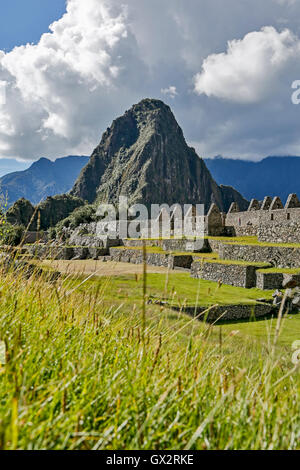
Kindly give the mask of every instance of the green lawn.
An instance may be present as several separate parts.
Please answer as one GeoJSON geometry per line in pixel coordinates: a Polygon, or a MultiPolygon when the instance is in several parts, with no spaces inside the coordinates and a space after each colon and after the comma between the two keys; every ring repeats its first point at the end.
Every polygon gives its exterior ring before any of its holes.
{"type": "MultiPolygon", "coordinates": [[[[238,304],[253,304],[256,300],[261,298],[270,299],[273,293],[267,291],[262,291],[258,289],[246,289],[224,285],[220,285],[214,282],[191,278],[189,273],[177,272],[172,271],[168,274],[147,274],[147,294],[153,298],[162,299],[172,299],[174,305],[181,306],[193,306],[197,305],[202,306],[238,304]]],[[[133,302],[137,302],[140,298],[142,286],[142,280],[141,276],[127,275],[128,276],[112,277],[109,279],[92,279],[83,284],[82,289],[86,289],[88,284],[98,286],[109,282],[109,286],[104,295],[105,299],[110,299],[133,302]]]]}
{"type": "MultiPolygon", "coordinates": [[[[272,299],[272,291],[262,291],[258,289],[245,289],[224,285],[220,286],[216,283],[208,281],[193,279],[186,273],[172,273],[167,276],[162,274],[147,274],[147,296],[155,300],[165,300],[177,307],[190,306],[203,306],[241,304],[251,305],[255,303],[257,299],[272,299]]],[[[91,279],[78,289],[86,292],[89,288],[91,292],[100,287],[104,292],[103,299],[107,305],[112,303],[122,305],[129,311],[133,305],[138,306],[141,301],[142,283],[142,276],[131,276],[113,277],[106,279],[91,279]]],[[[232,322],[224,323],[218,327],[230,332],[234,326],[243,335],[254,337],[267,341],[269,335],[274,336],[276,321],[271,318],[265,320],[232,322]]],[[[282,343],[291,345],[293,341],[300,339],[300,314],[286,316],[280,339],[282,343]]],[[[78,283],[78,280],[73,282],[78,283]]]]}

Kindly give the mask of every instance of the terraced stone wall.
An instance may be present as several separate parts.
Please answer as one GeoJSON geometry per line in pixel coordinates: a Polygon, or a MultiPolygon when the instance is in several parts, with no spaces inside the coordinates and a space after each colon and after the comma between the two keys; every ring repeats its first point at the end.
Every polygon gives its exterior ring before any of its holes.
{"type": "Polygon", "coordinates": [[[300,267],[300,248],[292,247],[269,246],[232,244],[221,243],[219,249],[219,254],[221,259],[236,260],[241,260],[251,262],[266,262],[271,264],[272,266],[280,268],[296,268],[300,267]]]}
{"type": "Polygon", "coordinates": [[[215,282],[220,282],[223,284],[245,288],[252,288],[256,286],[256,271],[258,267],[247,265],[225,264],[214,262],[204,262],[195,261],[191,267],[191,276],[193,277],[215,282]]]}
{"type": "Polygon", "coordinates": [[[265,290],[269,290],[280,289],[282,288],[283,280],[283,274],[281,273],[269,273],[261,271],[257,272],[257,281],[256,285],[258,289],[265,290]]]}
{"type": "MultiPolygon", "coordinates": [[[[172,255],[161,253],[151,253],[147,252],[146,255],[146,263],[150,265],[166,267],[170,269],[182,268],[185,269],[190,269],[193,262],[193,257],[189,255],[172,255]]],[[[112,261],[139,264],[143,264],[143,254],[142,250],[127,249],[117,248],[110,248],[110,254],[112,261]]]]}
{"type": "Polygon", "coordinates": [[[62,260],[77,260],[92,259],[96,260],[100,258],[109,254],[109,248],[89,247],[70,247],[66,246],[60,247],[53,247],[45,245],[26,245],[24,248],[28,254],[32,256],[41,260],[45,259],[62,260]]]}
{"type": "Polygon", "coordinates": [[[186,239],[172,239],[142,240],[133,240],[127,239],[122,241],[125,247],[141,247],[145,242],[146,246],[159,247],[165,251],[190,252],[210,252],[211,250],[209,241],[206,239],[201,240],[201,239],[195,241],[186,239]]]}
{"type": "Polygon", "coordinates": [[[270,304],[258,303],[254,305],[227,305],[222,306],[214,307],[208,311],[207,308],[201,307],[188,307],[183,309],[184,313],[190,314],[191,316],[197,315],[200,320],[204,320],[208,322],[214,322],[218,320],[223,321],[227,321],[248,320],[251,318],[265,318],[271,314],[275,313],[275,308],[270,304]],[[200,314],[203,313],[203,316],[200,314]]]}

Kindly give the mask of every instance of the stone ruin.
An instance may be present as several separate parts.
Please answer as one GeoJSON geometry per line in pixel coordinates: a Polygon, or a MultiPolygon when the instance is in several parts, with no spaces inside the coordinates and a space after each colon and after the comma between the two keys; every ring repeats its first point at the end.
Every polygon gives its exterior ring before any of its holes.
{"type": "MultiPolygon", "coordinates": [[[[195,207],[192,207],[187,217],[191,231],[185,229],[185,235],[189,236],[195,234],[195,227],[202,227],[202,233],[206,236],[228,236],[232,237],[253,236],[257,236],[259,241],[263,242],[284,243],[300,243],[300,202],[296,194],[290,194],[284,206],[279,197],[274,197],[266,196],[262,202],[252,198],[247,211],[240,211],[238,204],[235,202],[232,203],[227,214],[221,212],[216,204],[212,204],[207,214],[202,216],[197,216],[195,207]]],[[[178,216],[175,208],[169,215],[164,208],[160,213],[156,222],[160,224],[159,231],[159,237],[177,236],[177,228],[181,228],[183,222],[182,217],[178,216]]],[[[148,238],[149,234],[150,226],[153,221],[147,221],[147,225],[142,232],[142,237],[148,238]]],[[[201,235],[200,231],[197,236],[201,235]]]]}
{"type": "Polygon", "coordinates": [[[225,227],[231,228],[235,236],[257,236],[259,241],[263,242],[278,243],[300,243],[300,202],[296,194],[290,194],[284,206],[279,196],[272,198],[268,196],[261,202],[255,199],[252,200],[247,211],[241,212],[236,203],[233,203],[225,217],[225,227]]]}
{"type": "MultiPolygon", "coordinates": [[[[159,238],[150,238],[148,229],[154,221],[148,220],[143,221],[146,233],[141,235],[142,239],[131,237],[112,239],[108,236],[99,237],[98,222],[83,224],[74,230],[66,229],[66,238],[63,243],[24,245],[24,254],[42,259],[84,260],[88,259],[139,264],[144,262],[143,246],[156,247],[160,250],[146,250],[146,264],[166,267],[173,270],[179,269],[190,272],[191,277],[247,289],[256,288],[266,290],[289,288],[291,292],[290,298],[291,310],[300,309],[300,202],[296,194],[290,194],[284,207],[279,197],[272,198],[267,196],[263,201],[251,200],[247,211],[240,211],[237,203],[232,203],[227,214],[220,211],[217,205],[213,203],[206,215],[197,214],[196,207],[192,206],[184,218],[179,207],[173,207],[169,213],[164,207],[155,220],[159,228],[159,238]],[[220,237],[240,237],[249,235],[257,237],[261,241],[274,244],[249,244],[237,241],[233,242],[220,237]],[[176,237],[177,231],[184,222],[191,230],[190,235],[195,235],[195,228],[199,226],[204,230],[196,234],[198,239],[190,239],[189,234],[184,229],[184,237],[176,237]],[[210,253],[208,257],[198,255],[210,253]],[[204,240],[198,240],[204,235],[204,240]],[[292,244],[280,245],[288,242],[292,244]],[[279,270],[269,269],[275,267],[279,270]]],[[[226,319],[250,318],[253,314],[253,306],[232,305],[223,311],[226,319]]],[[[258,300],[255,306],[255,316],[262,316],[272,313],[278,307],[277,296],[273,303],[258,300]]],[[[110,223],[103,222],[105,230],[110,228],[110,223]]]]}

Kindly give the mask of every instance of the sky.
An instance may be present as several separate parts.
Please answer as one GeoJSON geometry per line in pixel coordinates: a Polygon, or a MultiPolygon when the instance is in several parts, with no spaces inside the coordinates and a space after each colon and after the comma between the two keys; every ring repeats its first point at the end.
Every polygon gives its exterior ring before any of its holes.
{"type": "Polygon", "coordinates": [[[28,43],[37,43],[43,33],[47,32],[50,24],[54,21],[59,19],[66,12],[66,4],[65,0],[10,0],[9,2],[5,2],[1,5],[0,28],[0,49],[7,52],[18,46],[28,43]]]}
{"type": "Polygon", "coordinates": [[[0,26],[0,162],[12,162],[18,169],[43,156],[53,159],[68,154],[89,155],[100,140],[102,134],[115,118],[145,97],[160,98],[171,106],[189,144],[195,147],[201,157],[210,158],[220,154],[225,157],[258,160],[268,155],[300,155],[300,137],[299,128],[300,106],[292,103],[292,83],[300,79],[300,0],[171,0],[67,0],[11,0],[1,5],[0,26]]]}

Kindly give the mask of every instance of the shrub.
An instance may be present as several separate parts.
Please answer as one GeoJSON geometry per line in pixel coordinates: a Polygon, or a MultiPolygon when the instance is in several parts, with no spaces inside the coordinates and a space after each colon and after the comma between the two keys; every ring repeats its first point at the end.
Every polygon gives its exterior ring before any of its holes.
{"type": "Polygon", "coordinates": [[[56,230],[57,234],[61,234],[64,228],[69,228],[73,230],[82,224],[90,223],[96,220],[96,211],[93,205],[86,205],[78,208],[74,211],[66,218],[57,224],[56,230]]]}
{"type": "Polygon", "coordinates": [[[54,227],[58,222],[64,219],[70,215],[73,211],[85,204],[83,200],[79,198],[68,195],[57,195],[59,196],[49,197],[44,202],[40,204],[38,210],[40,213],[40,229],[46,230],[50,227],[54,227]]]}
{"type": "Polygon", "coordinates": [[[6,215],[7,222],[13,225],[21,225],[27,228],[31,222],[29,230],[35,230],[36,222],[32,221],[35,209],[31,202],[23,198],[22,198],[17,201],[14,204],[7,212],[6,215]]]}
{"type": "Polygon", "coordinates": [[[14,225],[7,223],[6,224],[5,230],[0,233],[0,236],[1,244],[6,245],[14,246],[18,246],[21,242],[23,238],[25,230],[24,226],[20,225],[14,225]]]}
{"type": "Polygon", "coordinates": [[[35,207],[27,200],[23,198],[18,200],[7,212],[7,221],[13,225],[22,225],[32,231],[48,230],[49,228],[54,226],[60,221],[67,217],[76,209],[84,205],[85,203],[82,199],[68,195],[57,195],[59,196],[49,197],[43,202],[39,206],[35,207]]]}
{"type": "Polygon", "coordinates": [[[49,240],[54,240],[56,237],[56,231],[55,227],[51,227],[48,231],[48,236],[49,240]]]}

